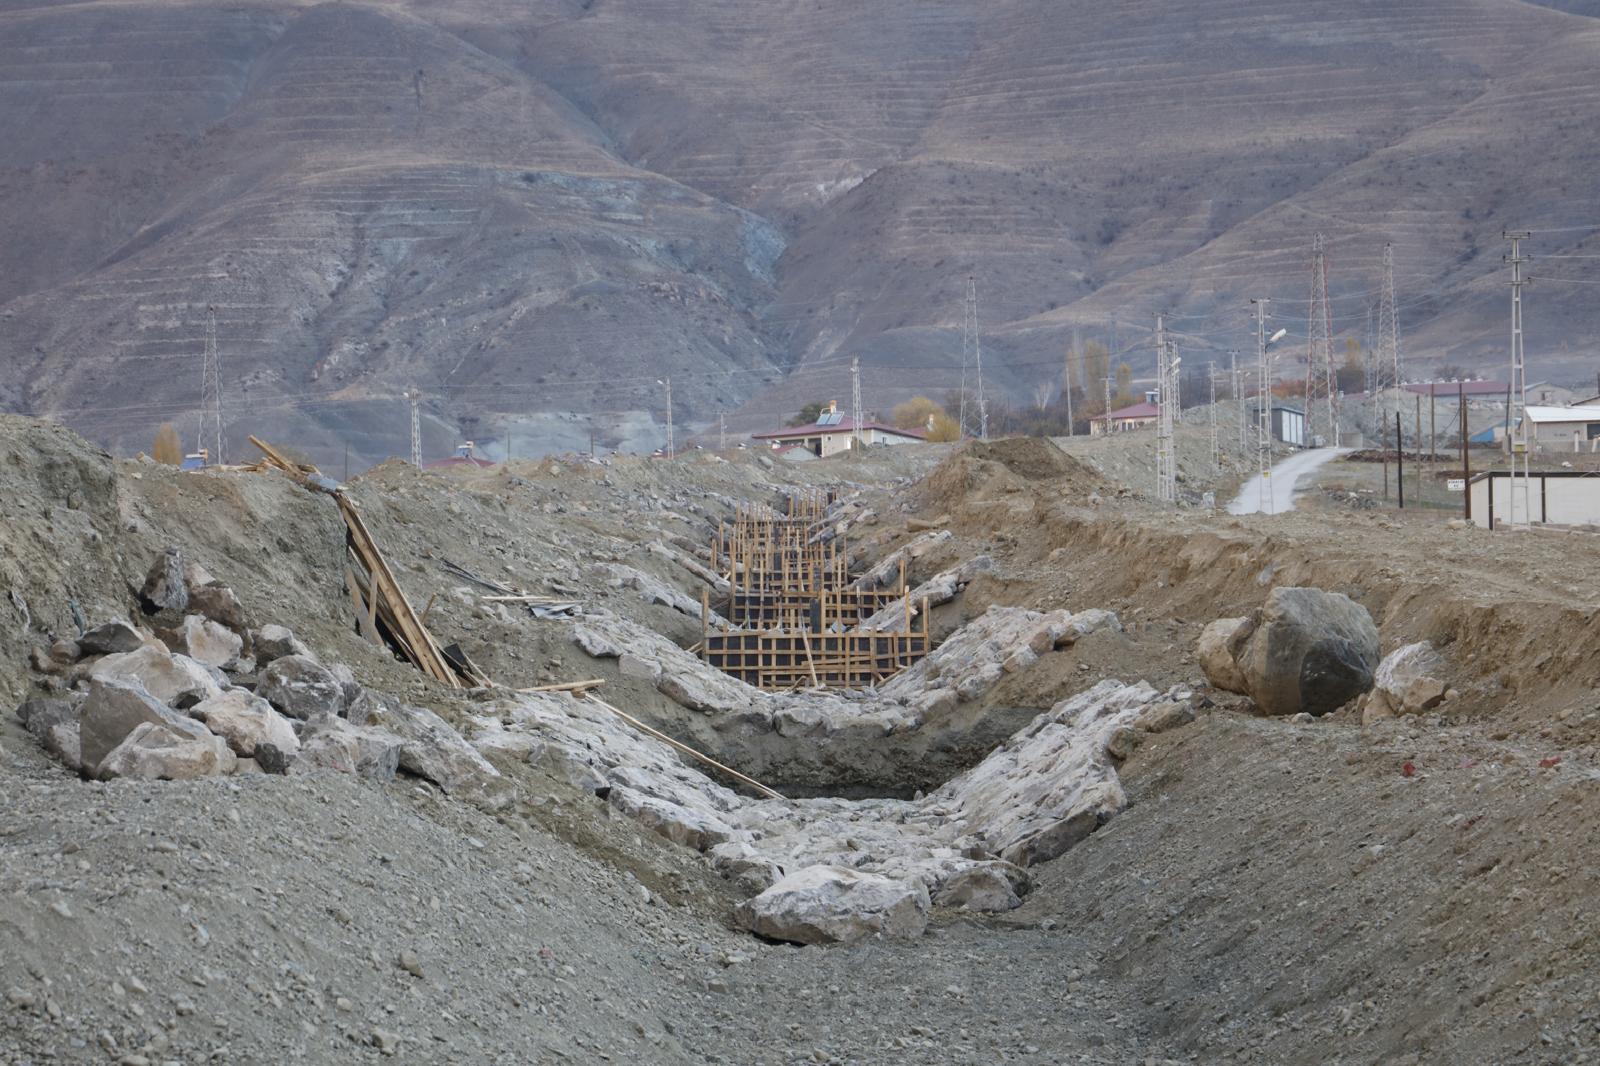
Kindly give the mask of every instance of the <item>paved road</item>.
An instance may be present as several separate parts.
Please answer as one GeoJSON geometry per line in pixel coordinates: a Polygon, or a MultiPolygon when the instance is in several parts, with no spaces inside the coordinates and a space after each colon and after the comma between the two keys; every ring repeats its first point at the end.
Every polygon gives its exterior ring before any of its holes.
{"type": "Polygon", "coordinates": [[[1276,513],[1292,510],[1296,485],[1300,479],[1329,461],[1353,450],[1346,448],[1320,448],[1296,452],[1272,468],[1267,480],[1271,495],[1263,501],[1262,478],[1259,474],[1247,481],[1238,496],[1227,507],[1229,514],[1276,513]]]}

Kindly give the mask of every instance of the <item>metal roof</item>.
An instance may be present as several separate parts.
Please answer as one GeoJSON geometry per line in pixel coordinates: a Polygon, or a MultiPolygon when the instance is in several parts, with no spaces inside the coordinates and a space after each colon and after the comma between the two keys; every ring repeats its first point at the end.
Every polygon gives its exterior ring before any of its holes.
{"type": "Polygon", "coordinates": [[[1567,407],[1540,405],[1528,405],[1525,409],[1529,420],[1534,424],[1573,422],[1600,422],[1600,406],[1567,407]]]}

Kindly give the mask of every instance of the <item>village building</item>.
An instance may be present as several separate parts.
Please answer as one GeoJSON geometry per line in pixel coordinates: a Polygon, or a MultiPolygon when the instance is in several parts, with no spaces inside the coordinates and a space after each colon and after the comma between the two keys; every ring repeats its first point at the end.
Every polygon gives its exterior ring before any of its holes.
{"type": "MultiPolygon", "coordinates": [[[[825,458],[848,451],[854,446],[856,427],[854,421],[845,417],[838,409],[837,401],[830,401],[814,423],[754,434],[753,439],[768,443],[774,451],[792,459],[796,457],[789,449],[804,449],[816,458],[825,458]]],[[[865,446],[922,443],[926,438],[926,431],[900,428],[864,419],[859,432],[865,446]]]]}

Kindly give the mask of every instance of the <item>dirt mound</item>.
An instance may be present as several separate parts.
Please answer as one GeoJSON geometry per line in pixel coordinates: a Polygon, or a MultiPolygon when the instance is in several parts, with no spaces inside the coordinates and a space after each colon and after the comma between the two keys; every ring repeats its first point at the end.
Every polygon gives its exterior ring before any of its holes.
{"type": "Polygon", "coordinates": [[[1028,492],[1081,498],[1104,486],[1104,478],[1086,464],[1066,453],[1048,438],[1020,437],[988,441],[968,441],[949,455],[923,480],[920,502],[931,511],[952,512],[1009,494],[1028,492]]]}

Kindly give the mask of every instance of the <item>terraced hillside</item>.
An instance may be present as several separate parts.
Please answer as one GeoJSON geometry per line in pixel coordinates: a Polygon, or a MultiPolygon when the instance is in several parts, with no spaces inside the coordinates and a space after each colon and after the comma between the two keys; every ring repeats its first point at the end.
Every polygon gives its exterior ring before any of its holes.
{"type": "MultiPolygon", "coordinates": [[[[406,387],[424,390],[428,451],[444,450],[458,433],[521,451],[588,445],[652,447],[664,440],[666,375],[680,428],[730,414],[730,429],[754,428],[810,399],[848,396],[847,359],[862,356],[869,408],[958,384],[961,291],[977,275],[990,385],[1019,402],[1057,372],[1071,330],[1111,340],[1140,369],[1152,311],[1173,311],[1185,349],[1198,358],[1244,344],[1244,300],[1270,295],[1285,326],[1305,314],[1311,234],[1327,234],[1337,333],[1363,334],[1385,240],[1395,241],[1405,347],[1414,367],[1499,364],[1506,323],[1502,228],[1534,228],[1533,254],[1593,254],[1595,144],[1585,119],[1600,88],[1600,25],[1583,4],[1226,2],[1101,4],[1020,0],[765,5],[723,0],[588,0],[199,4],[160,0],[61,4],[0,0],[0,383],[0,406],[62,419],[119,450],[146,448],[156,424],[171,419],[192,439],[208,310],[213,308],[236,449],[249,428],[294,441],[329,465],[348,443],[357,462],[407,450],[406,387]]],[[[1531,374],[1586,381],[1600,320],[1587,311],[1595,273],[1582,259],[1536,263],[1529,308],[1531,374]]]]}

